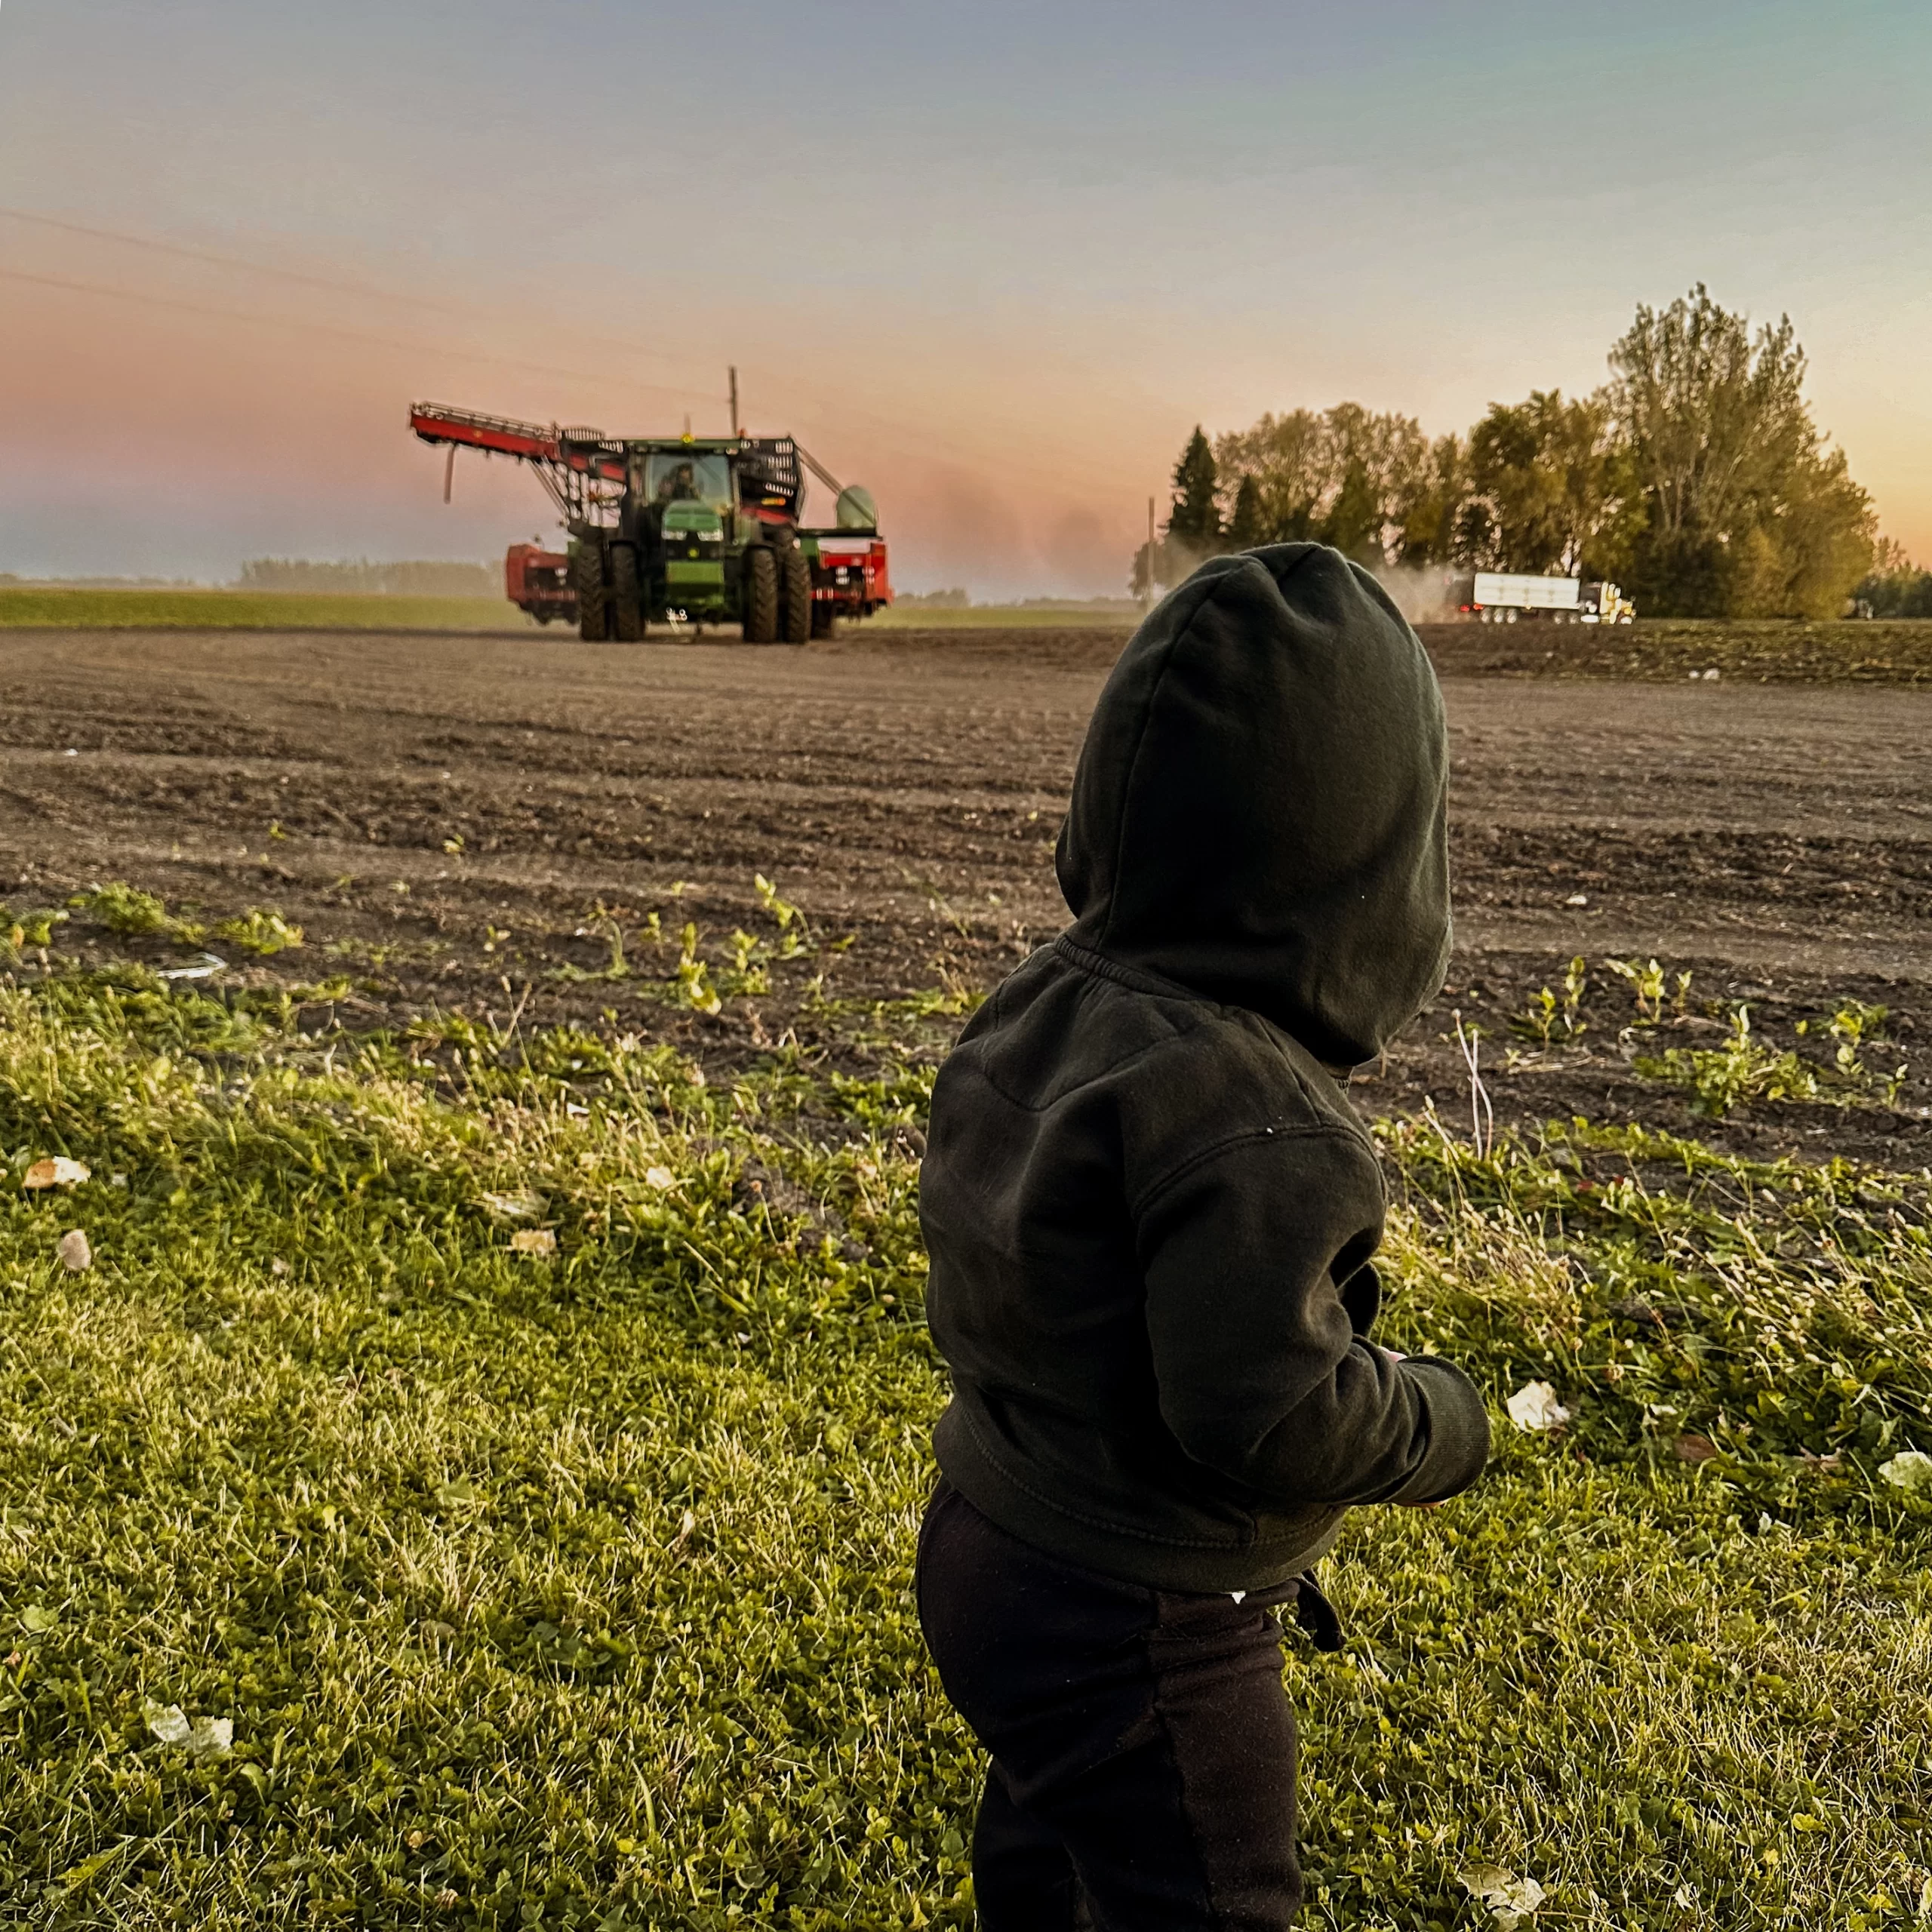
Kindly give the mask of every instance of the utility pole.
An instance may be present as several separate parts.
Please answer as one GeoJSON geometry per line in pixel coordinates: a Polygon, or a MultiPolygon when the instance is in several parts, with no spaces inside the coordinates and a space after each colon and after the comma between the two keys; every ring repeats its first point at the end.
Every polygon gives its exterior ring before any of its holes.
{"type": "Polygon", "coordinates": [[[731,421],[731,432],[734,439],[740,436],[739,394],[737,371],[734,365],[729,370],[731,421]]]}
{"type": "Polygon", "coordinates": [[[1155,498],[1150,495],[1148,502],[1146,552],[1146,571],[1143,602],[1150,608],[1153,600],[1154,574],[1155,551],[1155,498]]]}

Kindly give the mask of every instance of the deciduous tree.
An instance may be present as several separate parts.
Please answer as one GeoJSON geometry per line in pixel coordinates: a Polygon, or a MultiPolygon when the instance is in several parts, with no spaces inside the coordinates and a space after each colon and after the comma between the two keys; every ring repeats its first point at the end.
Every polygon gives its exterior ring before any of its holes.
{"type": "Polygon", "coordinates": [[[1320,412],[1300,408],[1209,440],[1198,426],[1177,464],[1166,540],[1137,556],[1134,582],[1173,583],[1216,550],[1309,538],[1331,543],[1363,564],[1439,573],[1449,565],[1616,578],[1654,615],[1835,615],[1856,584],[1866,604],[1918,607],[1919,577],[1869,571],[1873,523],[1869,500],[1814,425],[1801,392],[1806,361],[1788,317],[1752,331],[1747,317],[1724,310],[1700,285],[1660,312],[1644,306],[1611,352],[1608,387],[1580,399],[1538,390],[1519,405],[1494,405],[1467,438],[1426,438],[1414,419],[1346,401],[1320,412]]]}
{"type": "Polygon", "coordinates": [[[1224,488],[1233,479],[1236,511],[1247,494],[1249,524],[1263,543],[1314,540],[1331,543],[1358,561],[1379,565],[1395,561],[1414,504],[1430,481],[1430,446],[1415,420],[1347,401],[1319,413],[1304,410],[1264,417],[1250,429],[1217,438],[1215,454],[1224,488]]]}
{"type": "Polygon", "coordinates": [[[1478,568],[1534,574],[1610,575],[1628,547],[1624,525],[1637,494],[1630,486],[1629,465],[1606,396],[1567,399],[1555,390],[1534,392],[1521,405],[1494,405],[1469,438],[1468,491],[1457,525],[1458,559],[1478,568]]]}
{"type": "Polygon", "coordinates": [[[1407,497],[1402,525],[1396,542],[1396,561],[1411,568],[1442,568],[1457,560],[1457,529],[1469,490],[1467,445],[1453,432],[1432,442],[1417,484],[1407,497]]]}
{"type": "Polygon", "coordinates": [[[1631,328],[1611,349],[1610,398],[1643,498],[1644,525],[1632,547],[1630,582],[1641,605],[1659,614],[1834,615],[1869,565],[1873,522],[1869,497],[1850,477],[1841,453],[1826,449],[1802,396],[1806,361],[1788,315],[1751,334],[1747,317],[1723,309],[1700,284],[1661,312],[1640,306],[1631,328]]]}
{"type": "Polygon", "coordinates": [[[1932,571],[1915,568],[1902,545],[1892,540],[1881,537],[1875,547],[1872,571],[1854,587],[1853,596],[1861,614],[1880,618],[1932,618],[1932,571]]]}

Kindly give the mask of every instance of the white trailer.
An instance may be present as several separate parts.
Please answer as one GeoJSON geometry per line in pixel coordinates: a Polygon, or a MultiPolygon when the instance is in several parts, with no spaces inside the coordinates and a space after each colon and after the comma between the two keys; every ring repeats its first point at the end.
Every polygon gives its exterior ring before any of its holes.
{"type": "Polygon", "coordinates": [[[1513,623],[1531,614],[1559,623],[1629,623],[1634,617],[1634,608],[1614,583],[1583,581],[1576,577],[1480,571],[1469,580],[1469,592],[1460,605],[1462,614],[1487,622],[1513,623]]]}

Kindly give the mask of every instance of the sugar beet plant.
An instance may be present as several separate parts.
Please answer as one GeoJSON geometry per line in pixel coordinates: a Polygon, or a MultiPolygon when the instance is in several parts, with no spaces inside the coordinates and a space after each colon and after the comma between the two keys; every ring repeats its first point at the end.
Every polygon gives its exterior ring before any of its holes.
{"type": "MultiPolygon", "coordinates": [[[[791,1050],[728,1082],[637,1038],[571,1029],[515,1038],[452,1015],[397,1038],[304,1035],[291,995],[208,996],[131,968],[0,988],[0,1897],[14,1918],[44,1926],[891,1927],[971,1923],[964,1842],[980,1767],[924,1664],[908,1592],[941,1377],[924,1330],[914,1187],[930,1066],[853,1078],[791,1050]]],[[[1498,1466],[1478,1491],[1441,1509],[1365,1516],[1329,1567],[1350,1632],[1341,1657],[1291,1656],[1303,1731],[1312,1924],[1404,1930],[1495,1923],[1475,1895],[1498,1870],[1535,1882],[1552,1925],[1906,1927],[1932,1892],[1918,1836],[1928,1814],[1932,1436],[1924,1179],[1730,1161],[1687,1141],[1583,1126],[1475,1154],[1426,1125],[1385,1130],[1397,1201],[1386,1260],[1391,1341],[1466,1359],[1497,1403],[1498,1466]],[[1548,1382],[1567,1424],[1518,1431],[1502,1404],[1527,1380],[1548,1382]]]]}
{"type": "Polygon", "coordinates": [[[771,879],[755,874],[753,884],[761,909],[777,928],[775,937],[734,929],[710,959],[705,957],[705,934],[695,921],[685,921],[676,938],[676,955],[669,974],[660,978],[638,962],[632,949],[662,954],[671,943],[664,931],[661,909],[639,915],[598,901],[576,936],[600,938],[609,948],[609,962],[600,974],[589,974],[574,966],[559,969],[558,976],[568,979],[638,980],[671,1004],[712,1017],[721,1011],[724,998],[763,995],[770,991],[769,966],[775,961],[791,961],[808,955],[814,944],[809,924],[798,907],[781,897],[771,879]]]}
{"type": "MultiPolygon", "coordinates": [[[[1887,1038],[1885,1008],[1848,999],[1820,1020],[1800,1019],[1793,1026],[1800,1048],[1774,1048],[1754,1029],[1750,1005],[1738,1001],[1693,1001],[1690,971],[1670,972],[1653,959],[1606,959],[1603,966],[1631,989],[1635,1015],[1614,1034],[1618,1050],[1640,1076],[1684,1090],[1697,1115],[1718,1119],[1749,1103],[1802,1102],[1845,1106],[1896,1105],[1909,1070],[1887,1038]],[[1724,1032],[1721,1043],[1708,1047],[1663,1042],[1671,1029],[1715,1025],[1724,1032]],[[1802,1048],[1820,1040],[1830,1043],[1824,1057],[1802,1048]]],[[[1509,1020],[1511,1031],[1544,1055],[1589,1049],[1583,1037],[1592,1030],[1584,1004],[1589,984],[1587,962],[1580,955],[1570,961],[1560,996],[1546,984],[1509,1020]]]]}

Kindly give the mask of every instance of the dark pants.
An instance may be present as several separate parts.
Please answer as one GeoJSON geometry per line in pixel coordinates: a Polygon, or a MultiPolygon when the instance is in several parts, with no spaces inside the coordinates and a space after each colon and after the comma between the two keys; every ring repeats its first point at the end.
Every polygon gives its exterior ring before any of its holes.
{"type": "MultiPolygon", "coordinates": [[[[985,1932],[1186,1932],[1186,1927],[1274,1932],[1295,1918],[1303,1896],[1295,1841],[1296,1734],[1281,1681],[1281,1629],[1261,1600],[1163,1592],[1108,1579],[1059,1562],[1001,1531],[943,1481],[928,1506],[920,1540],[917,1577],[921,1622],[946,1694],[992,1755],[971,1850],[980,1922],[985,1932]]],[[[1294,1598],[1293,1583],[1266,1594],[1271,1603],[1294,1598]]]]}

